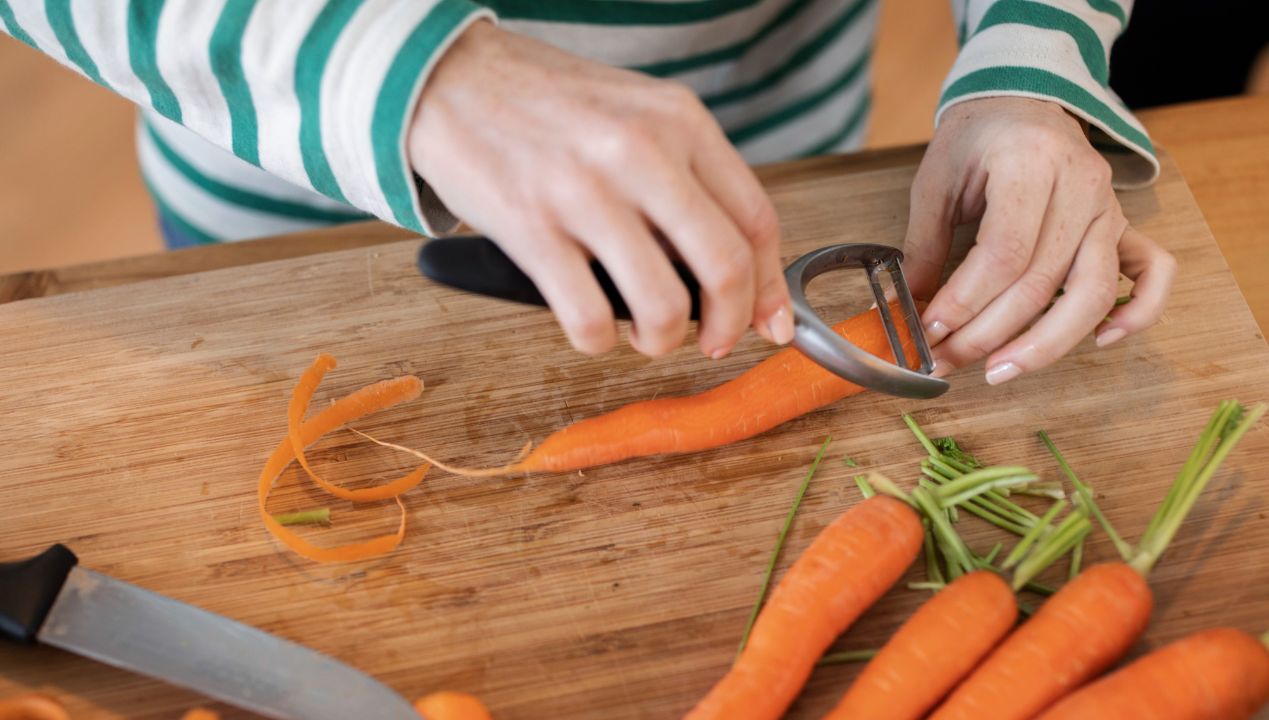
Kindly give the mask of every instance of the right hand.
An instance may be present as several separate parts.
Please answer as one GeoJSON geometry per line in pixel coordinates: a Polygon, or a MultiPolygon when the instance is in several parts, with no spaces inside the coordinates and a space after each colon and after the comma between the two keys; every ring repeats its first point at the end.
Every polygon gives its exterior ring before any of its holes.
{"type": "Polygon", "coordinates": [[[408,151],[414,171],[427,180],[442,201],[471,227],[492,238],[537,285],[575,348],[594,355],[609,350],[617,339],[611,307],[587,266],[593,256],[605,266],[632,311],[631,346],[650,357],[665,354],[681,344],[688,325],[689,294],[673,270],[668,252],[683,258],[701,284],[700,350],[711,358],[725,357],[749,326],[770,341],[783,344],[793,339],[792,311],[780,261],[778,216],[764,190],[698,98],[685,86],[586,60],[480,21],[469,27],[443,56],[425,86],[409,130],[408,151]]]}

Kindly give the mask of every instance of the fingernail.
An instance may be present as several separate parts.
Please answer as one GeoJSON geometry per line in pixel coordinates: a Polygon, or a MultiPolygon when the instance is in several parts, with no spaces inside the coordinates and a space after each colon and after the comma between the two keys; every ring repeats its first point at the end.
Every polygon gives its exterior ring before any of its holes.
{"type": "Polygon", "coordinates": [[[728,355],[728,349],[719,348],[714,350],[710,353],[710,357],[714,360],[718,360],[722,359],[728,355]]]}
{"type": "Polygon", "coordinates": [[[1097,347],[1102,348],[1106,347],[1126,337],[1127,333],[1124,329],[1115,327],[1104,331],[1100,334],[1096,336],[1095,341],[1097,347]]]}
{"type": "Polygon", "coordinates": [[[989,385],[999,385],[1009,381],[1019,376],[1022,372],[1021,368],[1011,362],[1006,362],[995,365],[986,372],[986,379],[989,385]]]}
{"type": "Polygon", "coordinates": [[[768,320],[768,329],[772,342],[781,345],[787,344],[793,339],[794,331],[794,325],[791,312],[785,306],[778,309],[768,320]]]}
{"type": "Polygon", "coordinates": [[[928,322],[925,326],[925,331],[927,344],[931,346],[938,344],[950,334],[949,328],[944,324],[937,320],[928,322]]]}

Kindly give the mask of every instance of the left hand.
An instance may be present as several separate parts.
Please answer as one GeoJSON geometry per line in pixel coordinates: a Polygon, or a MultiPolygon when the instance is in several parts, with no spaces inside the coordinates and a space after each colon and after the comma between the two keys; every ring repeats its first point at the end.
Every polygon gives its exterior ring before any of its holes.
{"type": "Polygon", "coordinates": [[[1098,346],[1106,346],[1154,324],[1162,315],[1176,270],[1175,259],[1150,239],[1130,228],[1111,186],[1111,167],[1089,143],[1079,121],[1054,102],[1001,96],[967,101],[948,109],[924,157],[912,187],[910,217],[905,243],[905,272],[915,298],[930,301],[922,317],[940,376],[987,356],[987,382],[999,384],[1052,363],[1094,331],[1098,346]],[[938,287],[956,225],[981,219],[976,244],[942,289],[938,287]],[[1115,308],[1120,271],[1134,282],[1131,301],[1115,308]],[[1065,290],[1049,311],[1044,311],[1060,288],[1065,290]]]}

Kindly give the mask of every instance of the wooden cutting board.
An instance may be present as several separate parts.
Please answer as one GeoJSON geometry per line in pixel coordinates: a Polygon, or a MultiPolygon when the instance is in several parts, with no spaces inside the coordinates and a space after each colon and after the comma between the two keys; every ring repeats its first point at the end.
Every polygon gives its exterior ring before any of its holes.
{"type": "MultiPolygon", "coordinates": [[[[405,498],[410,532],[397,553],[350,566],[318,566],[291,555],[265,533],[256,515],[254,487],[261,463],[283,434],[286,399],[296,375],[322,350],[342,361],[318,393],[320,403],[374,381],[409,371],[427,383],[423,398],[360,423],[363,430],[468,465],[502,464],[522,446],[569,422],[631,401],[704,389],[741,372],[771,351],[752,337],[723,362],[706,361],[691,347],[654,362],[625,350],[592,360],[570,351],[548,313],[429,286],[413,269],[415,241],[326,254],[0,306],[0,509],[0,561],[21,558],[58,541],[72,546],[85,565],[303,643],[372,673],[411,698],[442,687],[477,693],[499,718],[664,718],[687,710],[727,668],[779,527],[800,481],[825,435],[835,439],[797,517],[781,572],[833,517],[860,499],[843,456],[910,484],[922,453],[898,419],[913,411],[933,434],[954,434],[988,462],[1027,464],[1052,479],[1057,471],[1032,433],[1046,427],[1100,494],[1107,514],[1130,539],[1138,535],[1219,399],[1269,400],[1269,352],[1181,177],[1168,159],[1155,188],[1121,196],[1132,222],[1177,254],[1182,269],[1165,322],[1106,351],[1086,342],[1058,365],[995,389],[984,384],[980,366],[959,372],[948,395],[925,403],[867,394],[835,404],[744,443],[688,456],[634,461],[579,473],[473,480],[436,472],[405,498]]],[[[1158,607],[1141,651],[1201,627],[1226,624],[1257,632],[1269,628],[1269,431],[1254,429],[1227,464],[1152,577],[1158,607]]],[[[832,158],[765,169],[763,175],[782,214],[788,257],[835,241],[901,242],[912,166],[860,168],[832,158]]],[[[0,696],[37,688],[65,700],[75,717],[175,718],[200,697],[48,648],[4,647],[0,652],[0,696]]],[[[275,511],[330,505],[336,524],[305,533],[332,544],[392,530],[397,509],[390,503],[354,507],[322,496],[291,469],[272,503],[275,511]]],[[[380,481],[411,466],[411,458],[336,433],[312,455],[329,476],[345,482],[380,481]]],[[[840,640],[838,649],[876,647],[927,595],[899,587],[840,640]]],[[[789,717],[818,718],[858,670],[843,665],[819,669],[789,717]]],[[[814,287],[824,313],[835,318],[868,305],[856,278],[829,276],[814,287]]],[[[980,551],[1004,537],[969,518],[960,527],[980,551]]],[[[1095,532],[1088,557],[1111,558],[1105,537],[1095,532]]]]}

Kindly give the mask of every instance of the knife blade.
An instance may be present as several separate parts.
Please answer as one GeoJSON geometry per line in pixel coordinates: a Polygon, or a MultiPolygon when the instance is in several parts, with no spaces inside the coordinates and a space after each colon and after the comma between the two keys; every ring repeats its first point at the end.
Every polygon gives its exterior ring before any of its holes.
{"type": "Polygon", "coordinates": [[[405,699],[370,676],[318,652],[232,620],[79,566],[76,556],[60,543],[25,561],[0,564],[0,633],[19,642],[45,644],[195,691],[268,717],[343,720],[350,717],[390,720],[419,720],[419,715],[405,699]]]}

